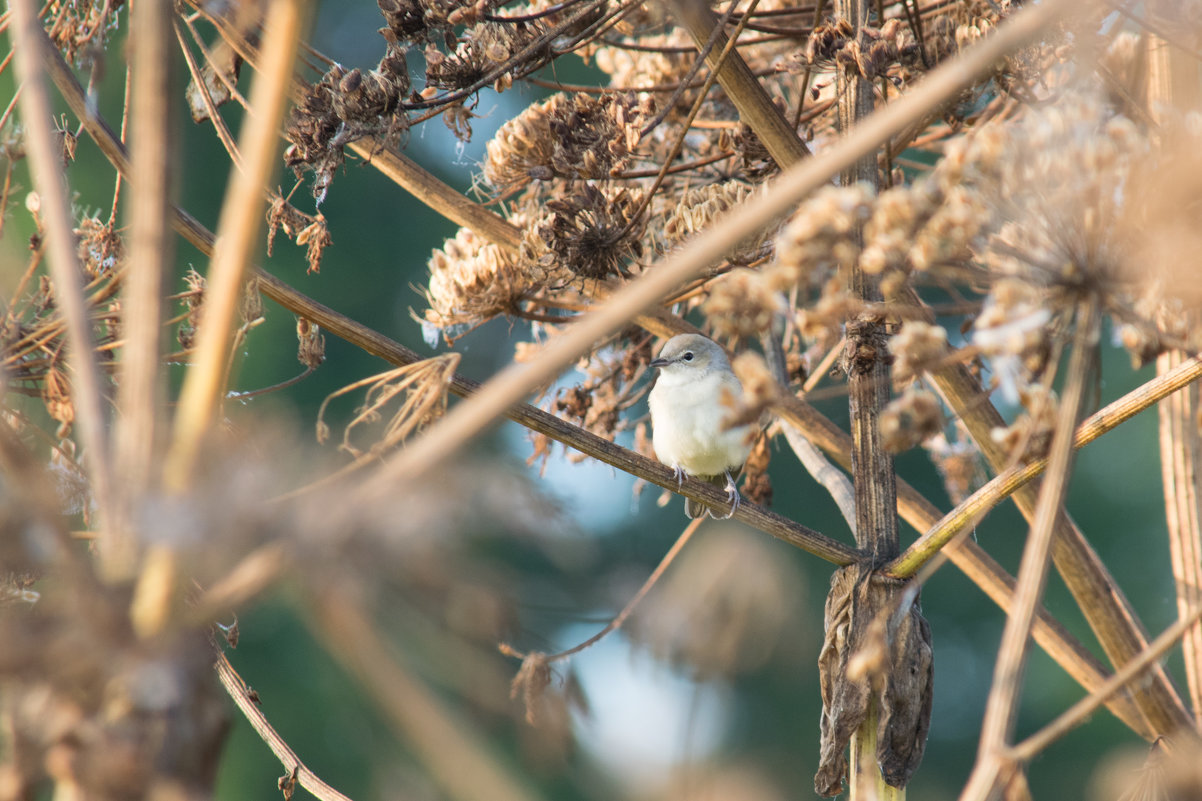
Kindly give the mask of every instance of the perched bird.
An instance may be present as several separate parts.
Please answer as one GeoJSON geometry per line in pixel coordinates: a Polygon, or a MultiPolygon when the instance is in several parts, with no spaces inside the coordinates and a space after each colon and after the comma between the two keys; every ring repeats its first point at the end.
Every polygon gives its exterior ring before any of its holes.
{"type": "MultiPolygon", "coordinates": [[[[732,473],[741,467],[749,455],[752,436],[748,425],[723,428],[723,420],[730,415],[730,409],[721,402],[726,390],[735,398],[741,397],[742,388],[723,349],[710,339],[696,334],[681,334],[670,339],[650,364],[661,372],[649,395],[653,432],[653,444],[658,460],[674,468],[679,485],[686,474],[726,488],[731,507],[725,518],[732,517],[741,500],[732,473]]],[[[695,519],[708,511],[711,517],[719,516],[703,504],[686,498],[686,515],[695,519]]]]}

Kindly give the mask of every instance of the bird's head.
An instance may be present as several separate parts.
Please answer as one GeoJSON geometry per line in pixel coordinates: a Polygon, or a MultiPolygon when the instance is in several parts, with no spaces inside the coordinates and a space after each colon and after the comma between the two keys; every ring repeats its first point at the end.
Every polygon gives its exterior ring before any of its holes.
{"type": "Polygon", "coordinates": [[[730,363],[723,349],[707,337],[696,334],[680,334],[668,340],[662,348],[658,357],[650,362],[650,366],[658,368],[665,374],[701,373],[714,368],[730,370],[730,363]]]}

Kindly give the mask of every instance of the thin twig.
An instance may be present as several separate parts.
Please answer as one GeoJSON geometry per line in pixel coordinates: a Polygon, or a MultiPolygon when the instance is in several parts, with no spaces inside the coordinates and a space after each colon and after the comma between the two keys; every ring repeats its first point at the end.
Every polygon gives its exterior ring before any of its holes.
{"type": "MultiPolygon", "coordinates": [[[[602,629],[582,642],[565,650],[544,656],[547,662],[560,661],[585,650],[622,626],[646,595],[657,583],[701,526],[705,519],[700,517],[691,521],[640,588],[617,615],[602,629]]],[[[507,644],[503,643],[498,647],[503,654],[517,658],[524,659],[529,655],[518,651],[507,644]]]]}
{"type": "Polygon", "coordinates": [[[224,653],[219,652],[215,668],[219,679],[228,694],[247,720],[284,766],[287,777],[294,776],[299,784],[321,801],[351,801],[351,799],[327,784],[303,763],[287,743],[275,730],[259,708],[257,697],[232,667],[224,653]]]}
{"type": "Polygon", "coordinates": [[[406,667],[400,653],[386,643],[358,600],[348,590],[357,584],[348,577],[346,581],[334,583],[310,594],[304,616],[329,652],[361,683],[396,730],[429,769],[449,797],[463,801],[476,801],[487,798],[493,801],[537,801],[541,795],[509,767],[509,762],[498,757],[474,725],[459,717],[406,667]]]}

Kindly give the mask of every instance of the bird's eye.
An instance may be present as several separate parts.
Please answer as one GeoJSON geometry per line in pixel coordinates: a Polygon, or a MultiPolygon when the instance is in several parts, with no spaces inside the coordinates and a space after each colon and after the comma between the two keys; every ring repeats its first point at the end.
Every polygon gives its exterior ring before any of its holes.
{"type": "Polygon", "coordinates": [[[683,360],[688,361],[692,361],[695,355],[691,352],[685,352],[682,357],[683,360]]]}

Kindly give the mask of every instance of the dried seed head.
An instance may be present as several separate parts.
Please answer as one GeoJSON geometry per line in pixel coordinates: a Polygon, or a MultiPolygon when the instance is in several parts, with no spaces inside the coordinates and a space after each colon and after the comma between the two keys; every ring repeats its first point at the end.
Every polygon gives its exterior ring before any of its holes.
{"type": "MultiPolygon", "coordinates": [[[[752,197],[763,192],[762,188],[753,187],[738,181],[727,181],[685,191],[672,211],[665,218],[661,228],[666,244],[670,247],[678,244],[689,237],[708,228],[714,220],[731,209],[744,204],[752,197]]],[[[731,262],[738,264],[750,263],[763,256],[769,239],[774,235],[774,229],[768,229],[751,236],[737,244],[728,257],[731,262]]]]}
{"type": "Polygon", "coordinates": [[[849,187],[825,187],[816,193],[787,221],[776,240],[776,261],[766,273],[772,285],[783,291],[796,285],[817,286],[826,281],[838,268],[851,266],[859,256],[860,248],[854,235],[859,225],[867,220],[872,210],[873,190],[868,184],[858,183],[849,187]]]}
{"type": "Polygon", "coordinates": [[[78,256],[87,274],[92,278],[110,275],[119,268],[124,258],[124,242],[111,223],[102,221],[95,217],[87,217],[81,221],[75,233],[78,238],[78,256]]]}
{"type": "Polygon", "coordinates": [[[947,354],[948,350],[947,332],[943,327],[916,320],[909,320],[903,323],[899,331],[889,340],[889,348],[894,357],[893,369],[895,380],[905,380],[916,376],[924,370],[941,362],[947,354]]]}
{"type": "Polygon", "coordinates": [[[297,317],[298,361],[310,369],[315,369],[323,363],[325,358],[325,339],[318,325],[304,317],[297,317]]]}
{"type": "Polygon", "coordinates": [[[1041,385],[1033,384],[1021,390],[1019,399],[1025,410],[1010,426],[994,428],[990,433],[993,441],[1003,447],[1016,460],[1026,462],[1046,456],[1052,440],[1056,422],[1058,403],[1055,393],[1041,385]]]}
{"type": "Polygon", "coordinates": [[[606,178],[614,171],[623,167],[637,142],[643,118],[650,108],[648,104],[638,104],[632,95],[606,95],[595,97],[584,94],[569,96],[561,94],[530,107],[500,128],[488,145],[483,171],[484,179],[496,189],[508,190],[532,180],[553,177],[593,179],[606,178]]]}
{"type": "Polygon", "coordinates": [[[741,268],[730,271],[715,282],[703,306],[703,310],[712,327],[714,334],[725,339],[753,339],[770,330],[776,317],[787,313],[788,305],[783,295],[772,288],[760,273],[752,269],[741,268]]]}
{"type": "Polygon", "coordinates": [[[984,482],[984,474],[981,455],[969,435],[962,433],[958,440],[951,442],[941,433],[924,441],[923,446],[928,453],[944,481],[944,485],[953,504],[959,505],[984,482]]]}
{"type": "Polygon", "coordinates": [[[882,439],[886,448],[892,452],[897,453],[907,450],[942,432],[943,418],[939,400],[933,393],[918,389],[911,385],[898,397],[893,400],[881,411],[879,422],[882,439]]]}
{"type": "Polygon", "coordinates": [[[738,377],[743,389],[742,399],[735,399],[736,407],[734,419],[725,421],[724,426],[729,427],[748,424],[756,425],[763,419],[763,415],[780,400],[780,387],[762,356],[752,351],[744,351],[737,356],[732,363],[732,369],[738,377]]]}
{"type": "Polygon", "coordinates": [[[626,263],[642,256],[642,235],[645,225],[645,217],[633,218],[640,211],[642,194],[640,190],[609,187],[601,188],[587,183],[580,184],[575,191],[545,203],[547,214],[532,227],[523,242],[523,259],[539,268],[549,278],[560,274],[565,269],[578,276],[589,279],[601,279],[615,275],[627,276],[626,263]]]}
{"type": "Polygon", "coordinates": [[[425,294],[429,307],[425,314],[426,321],[440,328],[462,325],[475,325],[499,315],[512,311],[521,297],[539,283],[520,263],[518,259],[498,246],[479,237],[471,229],[461,228],[454,239],[447,240],[442,249],[433,252],[429,261],[430,276],[425,294]]]}

